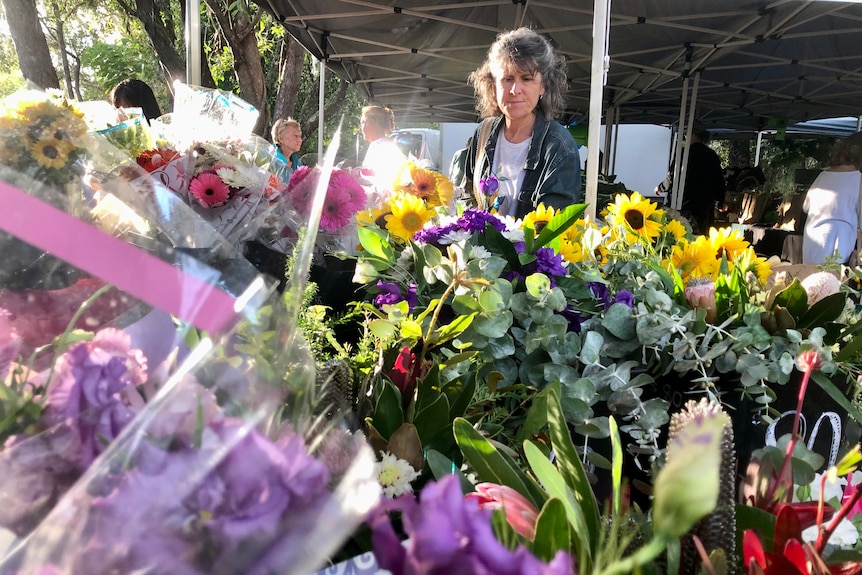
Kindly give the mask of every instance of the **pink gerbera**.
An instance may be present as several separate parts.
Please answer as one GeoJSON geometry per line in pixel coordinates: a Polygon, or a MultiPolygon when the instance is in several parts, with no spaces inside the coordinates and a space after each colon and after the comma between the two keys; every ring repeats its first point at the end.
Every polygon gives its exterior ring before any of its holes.
{"type": "Polygon", "coordinates": [[[230,192],[228,186],[214,173],[210,171],[206,171],[199,174],[192,178],[189,185],[189,193],[200,204],[205,207],[217,207],[225,204],[230,197],[230,192]]]}
{"type": "Polygon", "coordinates": [[[315,168],[313,169],[306,166],[301,166],[291,175],[288,187],[288,193],[296,210],[302,215],[305,216],[309,213],[312,202],[319,177],[319,170],[315,168]]]}
{"type": "Polygon", "coordinates": [[[336,188],[329,186],[325,200],[320,221],[320,226],[324,231],[333,232],[340,229],[349,223],[350,219],[355,212],[350,205],[350,197],[348,193],[341,188],[336,188]]]}
{"type": "Polygon", "coordinates": [[[341,170],[334,170],[330,179],[329,190],[338,189],[344,192],[348,197],[347,202],[351,215],[360,210],[365,209],[367,201],[367,197],[363,188],[348,172],[341,170]]]}

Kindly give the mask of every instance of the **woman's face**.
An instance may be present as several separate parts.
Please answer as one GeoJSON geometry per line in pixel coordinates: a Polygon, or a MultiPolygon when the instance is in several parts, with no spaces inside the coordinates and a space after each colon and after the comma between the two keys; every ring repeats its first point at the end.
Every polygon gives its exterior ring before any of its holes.
{"type": "Polygon", "coordinates": [[[303,137],[301,131],[298,127],[290,125],[280,131],[279,138],[279,142],[282,152],[285,156],[289,156],[294,153],[299,151],[303,141],[303,137]]]}
{"type": "Polygon", "coordinates": [[[383,131],[378,124],[373,118],[369,118],[363,115],[360,124],[360,130],[365,141],[372,142],[384,136],[383,131]]]}
{"type": "Polygon", "coordinates": [[[541,73],[537,71],[532,73],[522,70],[510,62],[501,66],[492,68],[492,74],[494,78],[497,104],[505,116],[511,120],[517,120],[525,118],[533,113],[539,101],[540,96],[544,94],[545,90],[541,73]]]}

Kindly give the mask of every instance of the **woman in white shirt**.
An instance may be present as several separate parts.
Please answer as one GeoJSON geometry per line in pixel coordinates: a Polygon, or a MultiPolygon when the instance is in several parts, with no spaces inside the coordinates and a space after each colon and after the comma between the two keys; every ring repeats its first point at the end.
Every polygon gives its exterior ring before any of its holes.
{"type": "Polygon", "coordinates": [[[828,258],[834,258],[841,263],[846,263],[855,247],[856,241],[856,231],[862,221],[859,202],[862,183],[862,175],[859,170],[862,165],[862,133],[857,133],[837,143],[833,152],[830,167],[819,174],[807,192],[803,208],[807,215],[803,236],[803,263],[812,264],[824,264],[828,258]]]}
{"type": "Polygon", "coordinates": [[[364,139],[369,143],[363,163],[363,167],[368,168],[373,172],[372,180],[375,186],[376,204],[387,196],[393,187],[393,183],[407,159],[398,147],[394,140],[388,136],[395,127],[395,121],[394,114],[391,109],[380,106],[367,106],[362,109],[360,129],[364,139]]]}

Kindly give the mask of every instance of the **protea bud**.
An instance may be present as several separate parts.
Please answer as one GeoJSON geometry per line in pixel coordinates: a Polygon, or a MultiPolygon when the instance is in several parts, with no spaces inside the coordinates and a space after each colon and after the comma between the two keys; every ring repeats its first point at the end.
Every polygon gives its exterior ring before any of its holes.
{"type": "MultiPolygon", "coordinates": [[[[669,445],[681,434],[686,427],[708,418],[722,417],[725,421],[721,433],[719,450],[720,454],[718,499],[715,509],[696,523],[689,533],[699,538],[708,554],[716,550],[722,550],[729,566],[736,565],[735,532],[735,491],[736,461],[732,425],[720,404],[703,399],[698,403],[689,400],[682,412],[674,414],[671,419],[669,433],[669,445]]],[[[681,574],[695,574],[701,562],[691,537],[687,536],[683,538],[681,574]]],[[[673,455],[673,451],[668,449],[668,461],[673,455]]]]}
{"type": "Polygon", "coordinates": [[[690,281],[684,291],[685,297],[692,309],[702,309],[706,311],[706,316],[705,321],[709,323],[714,323],[717,319],[717,308],[715,292],[715,283],[705,278],[698,278],[690,281]]]}
{"type": "Polygon", "coordinates": [[[493,510],[502,509],[509,524],[521,535],[532,541],[535,537],[535,529],[538,518],[538,511],[534,505],[521,494],[509,487],[492,483],[480,483],[476,486],[476,492],[467,494],[465,498],[476,500],[481,508],[493,510]]]}

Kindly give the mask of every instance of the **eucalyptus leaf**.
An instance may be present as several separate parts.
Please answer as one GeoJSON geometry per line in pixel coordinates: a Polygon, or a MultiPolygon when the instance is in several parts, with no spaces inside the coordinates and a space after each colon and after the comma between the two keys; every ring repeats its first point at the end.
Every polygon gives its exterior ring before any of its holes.
{"type": "Polygon", "coordinates": [[[605,313],[602,319],[602,326],[616,337],[625,340],[630,340],[635,338],[637,334],[636,329],[637,322],[631,308],[623,303],[616,303],[611,305],[605,313]]]}

